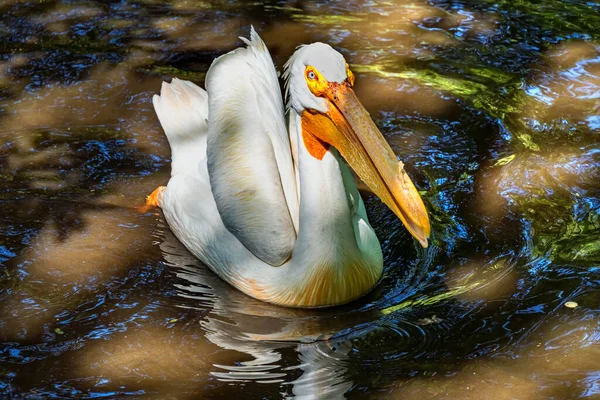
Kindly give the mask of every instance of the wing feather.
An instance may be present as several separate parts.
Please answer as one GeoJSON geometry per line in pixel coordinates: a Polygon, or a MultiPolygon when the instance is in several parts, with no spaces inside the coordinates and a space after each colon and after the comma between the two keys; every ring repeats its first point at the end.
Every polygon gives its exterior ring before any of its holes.
{"type": "Polygon", "coordinates": [[[290,257],[295,245],[296,235],[294,216],[297,212],[297,196],[289,141],[284,119],[284,111],[276,72],[266,46],[252,29],[251,40],[247,41],[248,47],[237,49],[215,60],[207,73],[206,84],[209,100],[209,110],[207,156],[210,182],[218,210],[225,225],[252,253],[265,262],[274,266],[281,265],[290,257]]]}

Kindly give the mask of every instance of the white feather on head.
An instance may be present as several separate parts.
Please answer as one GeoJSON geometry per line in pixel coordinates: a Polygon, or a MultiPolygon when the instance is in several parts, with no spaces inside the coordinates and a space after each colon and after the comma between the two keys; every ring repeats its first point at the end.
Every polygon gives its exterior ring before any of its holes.
{"type": "Polygon", "coordinates": [[[304,74],[307,66],[312,66],[329,82],[343,83],[347,79],[346,62],[343,56],[329,45],[321,42],[317,42],[312,44],[299,46],[284,66],[285,92],[287,100],[287,107],[292,108],[300,114],[306,109],[313,109],[321,112],[325,112],[327,108],[327,101],[311,93],[306,82],[304,74]]]}

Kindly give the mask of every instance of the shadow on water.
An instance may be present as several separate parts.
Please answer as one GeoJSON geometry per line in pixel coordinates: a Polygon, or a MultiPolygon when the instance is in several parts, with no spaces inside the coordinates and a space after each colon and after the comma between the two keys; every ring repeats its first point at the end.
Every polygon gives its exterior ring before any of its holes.
{"type": "Polygon", "coordinates": [[[600,394],[599,361],[600,171],[600,9],[593,3],[550,0],[535,2],[481,1],[310,2],[136,1],[85,2],[13,0],[0,4],[0,285],[0,394],[33,398],[61,397],[272,398],[495,398],[592,398],[600,394]],[[384,279],[370,295],[347,306],[318,311],[284,309],[252,300],[218,279],[176,241],[158,213],[141,214],[135,209],[149,192],[169,178],[169,149],[149,101],[164,80],[175,76],[201,83],[213,58],[240,45],[251,23],[258,29],[280,67],[299,43],[328,41],[345,55],[357,77],[356,91],[421,190],[433,223],[432,247],[420,251],[393,215],[376,199],[364,193],[370,218],[382,243],[386,267],[384,279]]]}

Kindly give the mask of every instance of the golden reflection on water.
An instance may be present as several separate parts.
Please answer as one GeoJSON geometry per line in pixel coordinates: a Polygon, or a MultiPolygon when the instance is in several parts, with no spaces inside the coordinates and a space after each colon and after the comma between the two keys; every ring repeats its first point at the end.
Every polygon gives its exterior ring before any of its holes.
{"type": "Polygon", "coordinates": [[[134,52],[128,60],[116,66],[100,65],[94,67],[89,77],[83,81],[68,85],[51,85],[33,93],[23,91],[20,98],[10,107],[4,120],[0,140],[15,141],[23,152],[35,147],[35,134],[37,130],[58,127],[106,126],[118,128],[123,136],[136,138],[136,146],[147,151],[151,150],[162,156],[167,156],[166,147],[153,145],[148,149],[148,142],[167,142],[155,125],[153,112],[149,105],[133,100],[141,93],[150,92],[149,88],[160,87],[161,78],[153,76],[146,77],[142,80],[138,79],[135,72],[136,67],[152,60],[151,56],[145,53],[134,52]],[[8,132],[18,132],[18,135],[9,135],[8,132]]]}
{"type": "Polygon", "coordinates": [[[600,349],[591,343],[587,346],[580,346],[582,342],[589,341],[589,336],[597,330],[597,322],[584,320],[576,326],[560,324],[560,315],[546,321],[540,343],[525,356],[500,358],[489,360],[473,360],[465,365],[457,372],[444,376],[440,374],[429,375],[406,381],[399,381],[390,395],[383,398],[413,400],[426,398],[475,399],[490,398],[496,400],[523,399],[527,400],[540,398],[540,384],[535,380],[541,380],[545,386],[544,398],[570,398],[573,392],[572,383],[582,393],[587,393],[593,396],[595,389],[600,349]]]}
{"type": "Polygon", "coordinates": [[[0,307],[7,324],[0,330],[0,334],[4,340],[37,340],[47,327],[52,327],[55,314],[64,309],[73,308],[104,289],[115,278],[128,273],[130,267],[147,258],[153,249],[152,240],[143,233],[150,231],[153,220],[136,215],[134,211],[120,208],[111,208],[103,210],[86,210],[69,222],[65,221],[50,221],[20,258],[26,263],[26,278],[20,280],[12,286],[13,294],[0,307]]]}
{"type": "MultiPolygon", "coordinates": [[[[178,18],[168,17],[157,20],[153,23],[156,30],[163,33],[167,38],[166,46],[174,51],[220,51],[224,49],[234,48],[237,43],[240,30],[248,25],[247,20],[240,18],[233,18],[220,22],[218,31],[213,25],[207,24],[203,21],[194,20],[194,17],[184,17],[178,18]],[[179,40],[183,37],[187,37],[185,41],[179,40]]],[[[165,44],[152,43],[164,49],[165,44]]]]}
{"type": "Polygon", "coordinates": [[[440,117],[448,114],[449,110],[455,110],[455,104],[450,100],[441,98],[439,94],[429,88],[420,85],[413,82],[400,82],[396,83],[389,80],[381,80],[369,75],[367,75],[356,84],[356,91],[361,101],[368,109],[384,111],[394,110],[398,110],[435,117],[440,117]]]}
{"type": "MultiPolygon", "coordinates": [[[[576,128],[583,129],[587,127],[592,135],[597,134],[600,124],[596,119],[600,110],[600,45],[590,42],[575,41],[557,46],[546,54],[544,62],[549,67],[550,71],[544,69],[536,73],[527,85],[525,89],[528,95],[522,108],[520,118],[526,121],[527,125],[535,131],[552,135],[553,130],[576,139],[583,134],[576,132],[576,128]],[[567,126],[566,121],[572,122],[567,126]]],[[[534,150],[545,144],[541,142],[532,144],[534,150]]]]}
{"type": "Polygon", "coordinates": [[[178,386],[185,382],[194,381],[198,391],[202,393],[202,387],[208,384],[209,377],[205,371],[211,367],[210,360],[217,352],[217,347],[201,339],[202,333],[199,326],[190,326],[185,329],[177,329],[179,324],[175,323],[176,328],[170,329],[163,326],[149,327],[142,329],[134,329],[114,337],[109,341],[100,341],[90,344],[78,358],[78,362],[67,378],[95,376],[111,380],[111,385],[105,389],[116,389],[120,386],[127,386],[129,390],[158,391],[166,395],[187,399],[179,393],[178,386]]]}
{"type": "MultiPolygon", "coordinates": [[[[533,152],[525,151],[515,154],[508,159],[506,164],[500,165],[492,169],[486,174],[484,184],[486,189],[479,194],[484,198],[481,203],[484,211],[491,214],[505,213],[506,202],[502,201],[505,197],[514,202],[517,201],[526,203],[538,200],[551,200],[554,193],[564,191],[569,187],[576,187],[578,182],[583,182],[594,177],[593,171],[586,167],[587,163],[583,164],[583,168],[577,168],[571,164],[585,159],[585,150],[573,147],[565,149],[546,150],[542,152],[533,152]]],[[[575,191],[571,195],[576,196],[575,191]]]]}
{"type": "Polygon", "coordinates": [[[457,292],[457,298],[463,301],[494,301],[505,300],[517,292],[518,277],[518,273],[514,265],[506,258],[500,258],[489,263],[479,262],[474,260],[465,265],[452,268],[445,278],[445,283],[449,292],[457,292]]]}
{"type": "MultiPolygon", "coordinates": [[[[528,203],[534,205],[536,201],[542,200],[551,204],[559,193],[575,199],[580,194],[581,188],[591,184],[597,177],[594,158],[595,150],[592,144],[600,126],[595,121],[600,110],[600,51],[596,43],[574,41],[554,48],[545,54],[544,65],[524,87],[524,99],[522,107],[516,117],[518,124],[515,130],[517,141],[510,154],[497,161],[483,176],[481,196],[482,212],[499,215],[506,212],[506,204],[503,198],[522,206],[528,203]]],[[[562,207],[572,207],[574,200],[565,204],[555,204],[562,207]]]]}

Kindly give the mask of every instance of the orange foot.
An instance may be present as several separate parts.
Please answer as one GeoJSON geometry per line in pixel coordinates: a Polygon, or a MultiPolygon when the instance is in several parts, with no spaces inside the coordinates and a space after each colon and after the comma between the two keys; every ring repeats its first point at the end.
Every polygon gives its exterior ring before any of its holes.
{"type": "Polygon", "coordinates": [[[160,207],[160,199],[163,193],[166,188],[165,186],[160,186],[154,190],[149,196],[147,196],[145,205],[136,208],[140,213],[145,213],[156,207],[160,207]]]}

